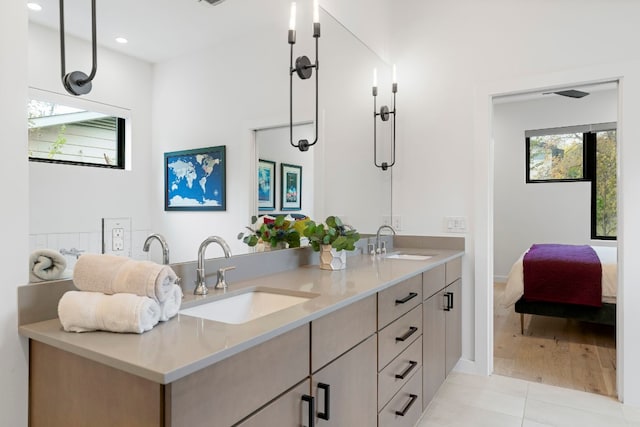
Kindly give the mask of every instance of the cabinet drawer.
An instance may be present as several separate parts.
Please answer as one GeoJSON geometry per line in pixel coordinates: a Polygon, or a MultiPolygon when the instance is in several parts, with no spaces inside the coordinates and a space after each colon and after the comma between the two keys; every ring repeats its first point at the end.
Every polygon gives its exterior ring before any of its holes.
{"type": "Polygon", "coordinates": [[[397,284],[378,293],[378,329],[381,329],[422,302],[422,274],[417,275],[397,284]]]}
{"type": "Polygon", "coordinates": [[[446,263],[446,284],[448,285],[452,283],[461,277],[462,271],[462,258],[460,257],[446,263]]]}
{"type": "Polygon", "coordinates": [[[378,334],[378,371],[380,371],[392,361],[397,356],[416,340],[422,333],[422,306],[421,304],[383,329],[378,334]]]}
{"type": "Polygon", "coordinates": [[[262,409],[243,422],[237,424],[237,427],[277,427],[301,425],[301,421],[308,420],[308,411],[314,411],[314,408],[309,408],[308,404],[303,402],[303,395],[310,396],[310,379],[303,382],[262,409]]]}
{"type": "Polygon", "coordinates": [[[311,373],[315,372],[376,332],[376,296],[372,295],[366,298],[311,322],[311,373]]]}
{"type": "Polygon", "coordinates": [[[422,337],[420,337],[397,357],[378,374],[378,410],[388,403],[392,396],[409,381],[409,379],[422,367],[422,337]]]}
{"type": "Polygon", "coordinates": [[[167,386],[171,408],[166,425],[178,426],[207,425],[213,420],[219,425],[229,426],[239,421],[298,383],[308,376],[309,363],[309,325],[303,325],[293,330],[180,379],[167,386]]]}
{"type": "Polygon", "coordinates": [[[378,427],[414,427],[421,415],[422,411],[421,400],[421,382],[422,374],[420,369],[379,413],[378,420],[378,427]]]}
{"type": "Polygon", "coordinates": [[[433,295],[442,289],[446,286],[445,275],[445,264],[433,268],[423,273],[423,298],[426,299],[433,295]]]}

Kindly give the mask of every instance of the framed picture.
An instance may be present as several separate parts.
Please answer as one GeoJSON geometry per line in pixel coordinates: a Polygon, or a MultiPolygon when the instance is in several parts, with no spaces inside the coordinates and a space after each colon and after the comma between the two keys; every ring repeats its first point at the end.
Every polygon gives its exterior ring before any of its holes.
{"type": "Polygon", "coordinates": [[[258,209],[262,211],[267,210],[275,210],[276,168],[276,163],[268,160],[259,159],[258,166],[258,209]]]}
{"type": "Polygon", "coordinates": [[[302,169],[301,166],[281,163],[281,210],[301,210],[302,169]]]}
{"type": "Polygon", "coordinates": [[[165,187],[165,211],[176,210],[225,210],[226,192],[225,169],[226,169],[225,146],[212,147],[164,153],[165,187]]]}

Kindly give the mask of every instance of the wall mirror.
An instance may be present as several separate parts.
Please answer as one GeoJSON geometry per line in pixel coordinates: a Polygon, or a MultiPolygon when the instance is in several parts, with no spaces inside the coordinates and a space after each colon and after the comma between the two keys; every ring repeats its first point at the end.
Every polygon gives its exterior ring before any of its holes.
{"type": "MultiPolygon", "coordinates": [[[[152,246],[150,255],[141,251],[144,238],[153,231],[164,234],[171,248],[171,262],[194,261],[199,243],[209,235],[219,235],[229,242],[234,255],[250,251],[236,236],[259,210],[257,194],[259,158],[275,161],[278,185],[281,164],[296,165],[313,174],[302,181],[302,212],[322,221],[328,215],[339,215],[363,233],[374,233],[391,209],[391,174],[373,167],[371,76],[373,68],[377,68],[380,87],[391,81],[390,67],[330,14],[321,9],[319,108],[319,143],[313,147],[312,160],[268,158],[268,148],[256,148],[256,133],[289,126],[289,46],[286,40],[290,1],[230,0],[213,6],[205,2],[112,1],[98,4],[98,69],[91,93],[81,98],[66,96],[60,82],[60,67],[57,1],[44,0],[42,12],[29,12],[29,85],[68,99],[68,106],[79,100],[88,100],[130,111],[131,137],[126,148],[132,166],[119,171],[30,163],[30,248],[73,248],[88,252],[101,252],[101,218],[131,218],[131,257],[161,259],[160,250],[152,246]],[[227,146],[227,209],[223,212],[164,212],[163,207],[163,153],[219,145],[227,146]],[[55,177],[57,192],[46,191],[41,184],[55,177]],[[130,43],[120,46],[114,38],[126,37],[130,43]]],[[[67,69],[83,69],[91,67],[89,2],[70,0],[66,7],[67,69]]],[[[303,126],[313,121],[313,84],[294,80],[294,123],[303,126]]],[[[298,4],[298,41],[295,47],[296,54],[312,55],[311,1],[298,4]]],[[[275,212],[281,212],[280,187],[276,188],[275,212]]],[[[378,135],[378,143],[385,144],[385,135],[378,135]]],[[[288,138],[274,144],[288,145],[288,138]]],[[[211,251],[207,256],[222,256],[211,251]]]]}

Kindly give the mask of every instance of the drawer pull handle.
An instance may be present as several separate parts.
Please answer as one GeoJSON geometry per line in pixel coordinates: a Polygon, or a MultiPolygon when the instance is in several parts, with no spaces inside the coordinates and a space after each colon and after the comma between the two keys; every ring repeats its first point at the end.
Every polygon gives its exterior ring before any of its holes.
{"type": "Polygon", "coordinates": [[[402,342],[406,340],[412,335],[419,330],[418,329],[418,328],[413,326],[409,328],[409,331],[402,336],[401,337],[397,337],[395,338],[396,342],[402,342]]]}
{"type": "Polygon", "coordinates": [[[400,374],[395,374],[395,378],[398,379],[405,379],[412,370],[416,367],[418,363],[415,361],[409,361],[409,366],[405,371],[400,374]]]}
{"type": "Polygon", "coordinates": [[[313,415],[314,407],[314,397],[309,395],[304,394],[306,395],[302,395],[302,401],[308,402],[308,423],[307,427],[314,427],[314,413],[313,415]]]}
{"type": "Polygon", "coordinates": [[[409,401],[404,408],[400,411],[396,411],[395,414],[399,416],[405,416],[413,404],[414,404],[418,397],[418,395],[414,394],[410,394],[410,399],[409,401]]]}
{"type": "Polygon", "coordinates": [[[449,308],[450,310],[454,308],[454,293],[452,292],[448,292],[449,296],[450,294],[449,304],[449,308]]]}
{"type": "Polygon", "coordinates": [[[323,383],[318,383],[318,389],[324,390],[325,394],[324,399],[324,412],[318,412],[318,418],[325,420],[330,420],[330,385],[323,383]]]}
{"type": "Polygon", "coordinates": [[[401,299],[396,299],[395,301],[396,305],[408,303],[407,302],[414,298],[418,296],[418,294],[414,292],[410,292],[405,298],[401,299]]]}
{"type": "Polygon", "coordinates": [[[444,307],[444,311],[450,311],[451,309],[451,296],[452,296],[450,292],[445,292],[447,293],[444,293],[445,302],[444,307]]]}

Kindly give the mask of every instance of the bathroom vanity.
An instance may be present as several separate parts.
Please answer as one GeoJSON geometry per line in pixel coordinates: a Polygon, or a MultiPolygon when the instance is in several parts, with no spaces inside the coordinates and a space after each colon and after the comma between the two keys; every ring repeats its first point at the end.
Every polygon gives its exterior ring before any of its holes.
{"type": "Polygon", "coordinates": [[[232,284],[227,295],[212,291],[207,297],[185,296],[185,308],[229,295],[255,290],[312,295],[311,299],[244,323],[230,324],[182,314],[141,335],[100,332],[77,334],[62,331],[58,318],[20,325],[20,333],[30,339],[29,422],[31,426],[89,425],[94,426],[321,426],[414,426],[442,381],[461,357],[460,310],[462,249],[411,249],[412,254],[431,255],[428,259],[409,259],[351,255],[346,271],[326,271],[313,264],[232,284]]]}

